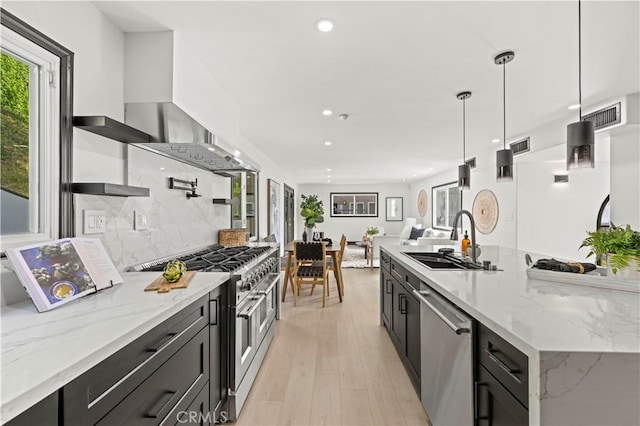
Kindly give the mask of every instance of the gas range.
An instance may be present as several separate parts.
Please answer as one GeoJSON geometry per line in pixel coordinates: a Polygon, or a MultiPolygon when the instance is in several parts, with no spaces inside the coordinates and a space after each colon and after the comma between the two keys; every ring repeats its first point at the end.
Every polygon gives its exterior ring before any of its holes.
{"type": "Polygon", "coordinates": [[[160,258],[131,267],[131,270],[140,272],[147,271],[162,271],[168,261],[176,259],[183,261],[186,265],[187,270],[205,272],[229,272],[231,276],[231,281],[234,285],[232,290],[236,305],[242,300],[270,273],[279,273],[279,245],[266,243],[254,243],[249,245],[225,247],[217,244],[210,245],[205,247],[160,258]]]}

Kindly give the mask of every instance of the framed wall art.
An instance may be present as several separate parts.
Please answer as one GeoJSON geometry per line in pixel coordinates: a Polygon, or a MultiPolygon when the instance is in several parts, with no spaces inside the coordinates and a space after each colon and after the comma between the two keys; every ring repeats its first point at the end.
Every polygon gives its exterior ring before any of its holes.
{"type": "Polygon", "coordinates": [[[386,221],[403,221],[403,197],[385,197],[386,215],[386,221]]]}
{"type": "Polygon", "coordinates": [[[268,207],[268,235],[272,234],[276,236],[276,242],[281,242],[280,230],[281,216],[280,207],[281,203],[280,198],[280,187],[279,183],[271,179],[267,179],[268,207]]]}

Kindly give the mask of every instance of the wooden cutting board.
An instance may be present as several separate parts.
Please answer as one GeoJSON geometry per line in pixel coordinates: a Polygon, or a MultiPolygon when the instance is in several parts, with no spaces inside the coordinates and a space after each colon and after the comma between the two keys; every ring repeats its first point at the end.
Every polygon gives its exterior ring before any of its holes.
{"type": "Polygon", "coordinates": [[[156,291],[159,293],[165,293],[170,291],[171,289],[186,288],[196,273],[196,271],[187,271],[178,281],[171,283],[167,282],[165,278],[161,275],[157,278],[149,285],[143,291],[156,291]]]}

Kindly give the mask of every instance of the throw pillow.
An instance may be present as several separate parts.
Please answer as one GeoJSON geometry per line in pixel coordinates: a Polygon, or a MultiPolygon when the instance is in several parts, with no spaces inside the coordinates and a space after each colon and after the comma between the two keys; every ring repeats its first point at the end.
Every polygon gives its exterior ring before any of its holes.
{"type": "Polygon", "coordinates": [[[405,240],[408,239],[411,233],[412,227],[411,225],[405,225],[400,234],[400,238],[401,240],[405,240]]]}
{"type": "Polygon", "coordinates": [[[423,236],[424,230],[424,229],[413,227],[412,227],[409,238],[411,240],[417,240],[418,238],[423,236]]]}

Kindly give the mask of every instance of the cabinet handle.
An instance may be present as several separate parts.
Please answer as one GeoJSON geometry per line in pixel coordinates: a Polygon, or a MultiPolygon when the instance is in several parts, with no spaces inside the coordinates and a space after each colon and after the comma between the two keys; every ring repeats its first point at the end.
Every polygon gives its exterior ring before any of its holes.
{"type": "Polygon", "coordinates": [[[177,395],[177,391],[165,391],[161,396],[159,400],[154,404],[149,412],[144,417],[151,418],[155,418],[159,417],[160,413],[164,411],[167,406],[171,406],[170,404],[177,395]]]}
{"type": "Polygon", "coordinates": [[[213,325],[218,325],[219,318],[218,317],[218,301],[216,300],[210,300],[209,303],[210,323],[208,324],[213,325]]]}
{"type": "Polygon", "coordinates": [[[481,382],[474,382],[474,416],[476,420],[487,420],[489,421],[489,425],[491,424],[491,420],[489,416],[487,415],[481,416],[479,412],[479,406],[478,399],[479,391],[480,387],[487,387],[489,383],[481,382]]]}
{"type": "Polygon", "coordinates": [[[391,280],[386,280],[386,288],[385,290],[387,294],[392,294],[392,288],[390,291],[390,287],[389,285],[391,282],[391,280]]]}
{"type": "Polygon", "coordinates": [[[399,305],[400,312],[401,314],[405,314],[407,313],[406,302],[407,299],[405,295],[404,294],[400,294],[400,307],[399,305]],[[403,303],[404,301],[404,305],[403,303]]]}
{"type": "Polygon", "coordinates": [[[161,338],[157,341],[150,347],[145,351],[149,352],[158,352],[171,343],[173,339],[176,335],[178,333],[169,333],[161,338]]]}
{"type": "Polygon", "coordinates": [[[519,384],[521,384],[521,379],[515,375],[521,372],[517,369],[512,369],[508,366],[494,354],[498,351],[489,348],[485,348],[485,352],[492,361],[496,364],[504,371],[513,379],[519,384]]]}

